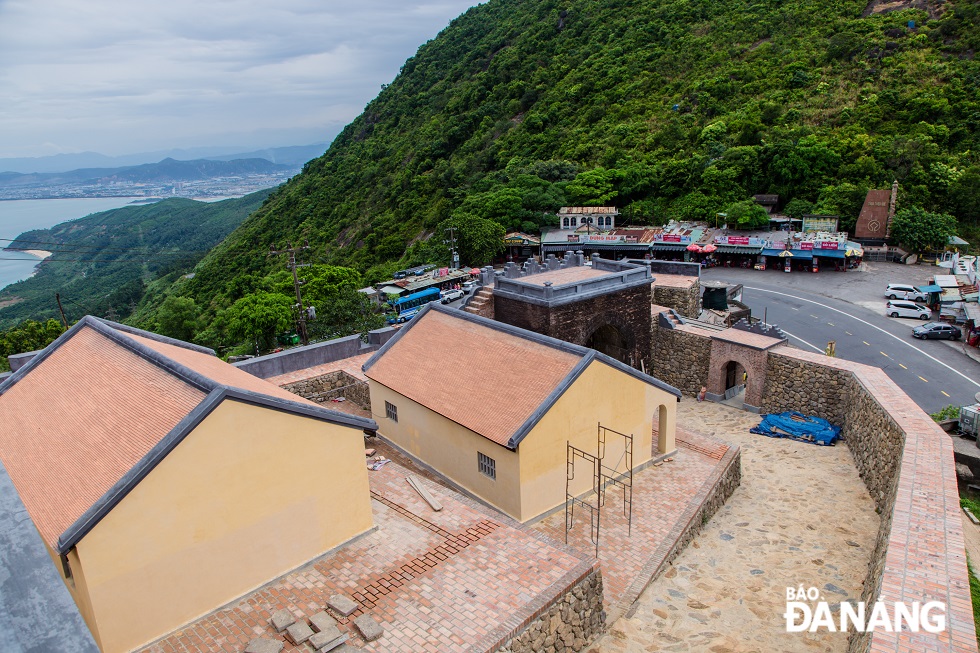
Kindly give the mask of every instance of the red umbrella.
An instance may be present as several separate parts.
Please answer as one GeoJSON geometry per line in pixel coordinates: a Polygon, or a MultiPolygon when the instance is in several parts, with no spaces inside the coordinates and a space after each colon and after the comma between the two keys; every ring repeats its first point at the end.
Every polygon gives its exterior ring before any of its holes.
{"type": "Polygon", "coordinates": [[[474,268],[469,271],[469,273],[472,275],[476,275],[480,274],[480,270],[478,268],[474,268]]]}
{"type": "Polygon", "coordinates": [[[693,252],[702,252],[701,248],[698,244],[694,243],[688,245],[687,250],[693,252]]]}
{"type": "Polygon", "coordinates": [[[709,253],[713,252],[717,250],[717,247],[713,244],[708,244],[703,247],[703,252],[708,253],[709,253]]]}

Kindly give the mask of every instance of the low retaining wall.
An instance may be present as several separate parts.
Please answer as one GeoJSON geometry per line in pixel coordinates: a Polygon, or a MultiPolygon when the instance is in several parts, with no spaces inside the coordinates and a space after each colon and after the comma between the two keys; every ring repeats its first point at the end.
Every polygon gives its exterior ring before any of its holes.
{"type": "Polygon", "coordinates": [[[370,403],[369,386],[365,381],[358,379],[344,371],[339,370],[319,376],[281,386],[286,390],[316,403],[327,403],[340,396],[366,410],[370,410],[370,403]]]}
{"type": "Polygon", "coordinates": [[[496,651],[500,653],[558,653],[564,651],[580,651],[586,648],[592,639],[603,630],[605,623],[605,614],[603,610],[603,589],[600,569],[595,569],[569,588],[565,594],[530,620],[525,627],[496,651]]]}
{"type": "Polygon", "coordinates": [[[658,286],[654,279],[652,303],[674,309],[683,316],[696,320],[700,312],[700,284],[696,281],[688,288],[668,286],[658,286]]]}
{"type": "Polygon", "coordinates": [[[295,348],[238,362],[232,365],[253,375],[264,379],[344,359],[378,350],[396,333],[397,329],[389,327],[369,332],[367,342],[363,341],[359,335],[355,335],[295,348]]]}

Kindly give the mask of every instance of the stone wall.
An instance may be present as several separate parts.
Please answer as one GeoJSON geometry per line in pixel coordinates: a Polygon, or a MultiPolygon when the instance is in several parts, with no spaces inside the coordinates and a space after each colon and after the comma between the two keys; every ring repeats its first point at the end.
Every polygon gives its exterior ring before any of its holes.
{"type": "Polygon", "coordinates": [[[605,623],[605,613],[603,609],[603,593],[601,572],[596,569],[572,586],[555,602],[530,621],[522,631],[511,638],[501,647],[495,650],[501,653],[559,653],[565,651],[577,652],[585,649],[593,638],[603,630],[605,623]]]}
{"type": "Polygon", "coordinates": [[[710,339],[683,328],[672,329],[664,328],[654,322],[652,330],[652,348],[651,365],[646,371],[651,375],[679,389],[682,393],[695,397],[702,386],[707,384],[711,346],[710,339]]]}
{"type": "Polygon", "coordinates": [[[853,376],[847,371],[828,366],[814,365],[793,357],[782,355],[777,350],[769,353],[765,386],[763,393],[762,413],[776,413],[793,410],[820,417],[836,425],[844,425],[847,406],[845,399],[854,386],[853,376]]]}
{"type": "Polygon", "coordinates": [[[673,309],[683,316],[696,320],[700,312],[700,282],[695,279],[693,284],[688,288],[668,286],[657,286],[654,280],[652,303],[673,309]]]}
{"type": "Polygon", "coordinates": [[[632,359],[625,362],[639,368],[642,360],[645,366],[649,361],[651,317],[651,287],[647,283],[620,291],[587,297],[582,300],[553,306],[545,306],[504,296],[498,293],[494,293],[494,317],[498,321],[569,342],[585,346],[595,331],[605,325],[615,326],[623,336],[632,359]]]}
{"type": "Polygon", "coordinates": [[[282,386],[286,390],[316,403],[325,403],[342,396],[346,401],[350,401],[366,410],[370,410],[370,404],[369,387],[367,383],[341,370],[282,386]]]}

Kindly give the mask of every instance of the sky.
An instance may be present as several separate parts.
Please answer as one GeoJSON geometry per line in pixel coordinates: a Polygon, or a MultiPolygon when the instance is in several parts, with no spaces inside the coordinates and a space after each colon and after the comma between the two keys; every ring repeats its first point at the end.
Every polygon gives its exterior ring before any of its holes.
{"type": "Polygon", "coordinates": [[[90,150],[111,156],[168,149],[210,146],[240,146],[247,149],[328,142],[393,78],[408,57],[478,0],[355,0],[0,0],[0,158],[41,156],[90,150]]]}

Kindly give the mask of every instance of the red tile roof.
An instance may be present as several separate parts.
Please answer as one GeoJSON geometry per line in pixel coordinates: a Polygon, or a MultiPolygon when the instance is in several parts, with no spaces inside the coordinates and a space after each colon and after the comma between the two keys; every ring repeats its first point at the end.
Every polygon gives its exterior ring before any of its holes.
{"type": "Polygon", "coordinates": [[[0,386],[0,457],[28,512],[46,544],[58,552],[60,538],[80,537],[102,517],[79,519],[94,507],[110,509],[123,494],[118,486],[134,468],[156,464],[150,452],[215,390],[241,389],[250,394],[231,394],[248,400],[259,395],[281,407],[355,427],[374,428],[372,421],[335,413],[236,368],[203,351],[176,341],[164,342],[157,336],[87,317],[0,386]]]}
{"type": "Polygon", "coordinates": [[[54,550],[59,536],[145,456],[170,430],[205,398],[205,393],[90,328],[82,328],[0,396],[0,457],[44,541],[54,550]]]}
{"type": "Polygon", "coordinates": [[[584,354],[567,351],[441,311],[429,310],[416,318],[388,348],[381,351],[365,371],[367,377],[497,443],[506,446],[509,440],[571,373],[584,354]]]}

